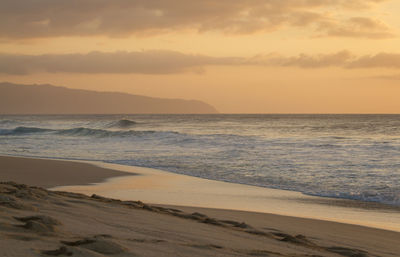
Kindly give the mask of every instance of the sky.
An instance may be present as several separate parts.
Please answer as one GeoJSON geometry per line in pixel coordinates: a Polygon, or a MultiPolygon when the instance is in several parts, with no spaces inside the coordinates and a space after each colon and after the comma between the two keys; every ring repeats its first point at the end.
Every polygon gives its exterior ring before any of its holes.
{"type": "Polygon", "coordinates": [[[202,100],[214,106],[222,113],[400,113],[400,0],[206,0],[198,1],[176,0],[18,0],[0,0],[0,81],[28,84],[51,84],[65,87],[103,91],[117,91],[156,97],[192,99],[202,100]]]}

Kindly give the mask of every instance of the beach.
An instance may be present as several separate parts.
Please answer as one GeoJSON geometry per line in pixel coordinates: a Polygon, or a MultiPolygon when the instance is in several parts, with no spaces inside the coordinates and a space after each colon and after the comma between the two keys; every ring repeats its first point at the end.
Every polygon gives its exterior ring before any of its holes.
{"type": "Polygon", "coordinates": [[[0,0],[0,257],[105,257],[201,257],[205,256],[332,257],[400,257],[400,42],[398,32],[400,24],[400,0],[329,0],[141,1],[0,0]]]}
{"type": "MultiPolygon", "coordinates": [[[[227,197],[235,197],[231,194],[234,190],[238,196],[247,192],[259,193],[256,188],[228,183],[221,186],[221,182],[201,179],[148,169],[135,168],[135,172],[127,167],[117,170],[111,165],[69,161],[7,157],[0,157],[0,181],[13,181],[19,184],[5,183],[0,184],[1,246],[1,256],[193,256],[398,256],[400,252],[400,234],[395,227],[384,229],[378,228],[391,223],[366,226],[357,225],[357,220],[340,223],[334,218],[330,221],[306,217],[308,212],[296,212],[296,208],[314,206],[316,212],[334,210],[329,208],[359,209],[358,213],[369,213],[375,217],[377,212],[372,209],[383,206],[373,204],[355,207],[354,203],[336,202],[332,199],[317,198],[304,196],[297,201],[279,198],[278,191],[259,189],[272,195],[266,203],[281,206],[280,212],[287,215],[278,215],[273,205],[267,207],[272,211],[245,211],[253,209],[250,197],[245,199],[250,203],[242,208],[235,208],[232,200],[228,206],[220,203],[227,197]],[[20,185],[19,183],[46,188],[50,190],[20,185]],[[209,199],[209,205],[204,204],[202,196],[209,199]],[[215,199],[208,197],[207,192],[215,195],[215,199]],[[115,190],[116,185],[121,186],[120,191],[115,190]],[[312,205],[303,204],[312,201],[312,205]],[[214,192],[219,187],[219,193],[214,192]]],[[[389,208],[381,213],[395,219],[399,214],[396,208],[389,208]]],[[[293,196],[291,191],[285,196],[293,196]]],[[[242,204],[239,199],[236,205],[242,204]]]]}

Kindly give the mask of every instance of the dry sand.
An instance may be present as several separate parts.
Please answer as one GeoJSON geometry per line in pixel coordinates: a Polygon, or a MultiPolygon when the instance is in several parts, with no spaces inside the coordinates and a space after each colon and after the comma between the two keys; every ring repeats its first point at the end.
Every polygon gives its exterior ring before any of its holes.
{"type": "MultiPolygon", "coordinates": [[[[400,256],[400,233],[391,231],[333,222],[276,215],[271,214],[192,207],[176,207],[145,204],[141,202],[113,200],[95,195],[91,196],[68,192],[48,191],[44,189],[26,186],[14,183],[0,183],[0,256],[351,256],[355,257],[372,256],[400,256]]],[[[12,167],[1,164],[0,180],[7,180],[12,167]]],[[[54,180],[58,186],[64,181],[42,176],[43,184],[50,185],[54,180]]],[[[88,166],[72,166],[77,169],[77,181],[88,166]]],[[[25,170],[34,170],[31,163],[25,170]]],[[[60,165],[67,162],[56,161],[60,165]]],[[[18,162],[28,160],[20,158],[18,162]]],[[[56,173],[45,173],[50,176],[56,173]]],[[[1,157],[0,164],[5,159],[1,157]]]]}
{"type": "Polygon", "coordinates": [[[17,157],[0,156],[0,181],[17,181],[20,183],[47,188],[58,186],[75,185],[82,185],[92,183],[101,182],[112,177],[135,175],[132,173],[128,173],[94,166],[89,164],[70,161],[65,161],[46,159],[23,158],[17,157]]]}

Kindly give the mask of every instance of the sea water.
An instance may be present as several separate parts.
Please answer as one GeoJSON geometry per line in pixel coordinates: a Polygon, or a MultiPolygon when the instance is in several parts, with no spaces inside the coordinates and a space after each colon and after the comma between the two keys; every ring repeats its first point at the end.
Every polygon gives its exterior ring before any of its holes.
{"type": "Polygon", "coordinates": [[[91,115],[33,116],[0,116],[0,154],[6,155],[103,161],[111,163],[147,167],[204,178],[301,192],[305,194],[377,202],[400,206],[400,115],[91,115]]]}

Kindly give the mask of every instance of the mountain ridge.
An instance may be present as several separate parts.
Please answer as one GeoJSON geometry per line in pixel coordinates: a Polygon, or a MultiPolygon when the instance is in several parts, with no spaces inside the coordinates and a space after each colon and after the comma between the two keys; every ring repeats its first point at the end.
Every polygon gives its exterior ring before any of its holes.
{"type": "Polygon", "coordinates": [[[29,85],[6,82],[0,82],[0,114],[206,114],[219,113],[214,107],[204,102],[197,100],[193,100],[161,98],[152,97],[119,92],[108,92],[94,91],[82,89],[73,89],[65,87],[48,84],[33,84],[29,85]]]}

